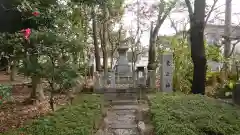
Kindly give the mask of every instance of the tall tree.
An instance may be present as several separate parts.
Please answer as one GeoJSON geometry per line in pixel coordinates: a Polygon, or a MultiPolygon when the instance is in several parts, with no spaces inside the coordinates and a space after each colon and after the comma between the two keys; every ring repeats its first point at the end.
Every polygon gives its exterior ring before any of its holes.
{"type": "Polygon", "coordinates": [[[108,10],[107,3],[103,3],[102,8],[103,12],[103,16],[102,31],[102,44],[103,60],[103,61],[104,74],[105,78],[108,71],[108,61],[107,46],[108,42],[107,33],[108,20],[109,14],[108,10]]]}
{"type": "Polygon", "coordinates": [[[194,3],[194,10],[193,10],[190,0],[185,0],[186,4],[188,8],[190,21],[190,33],[191,51],[191,55],[194,67],[193,79],[192,86],[192,93],[195,94],[205,94],[205,89],[206,71],[206,59],[204,41],[204,32],[205,18],[205,14],[206,0],[195,0],[194,3]]]}
{"type": "Polygon", "coordinates": [[[232,20],[231,16],[232,10],[232,0],[226,0],[225,11],[225,21],[224,36],[225,39],[223,40],[225,40],[224,45],[224,56],[226,60],[224,63],[225,77],[227,77],[228,68],[229,64],[228,66],[228,60],[227,60],[231,55],[230,56],[231,50],[231,36],[232,22],[231,24],[232,20]]]}
{"type": "Polygon", "coordinates": [[[96,71],[100,71],[101,66],[100,59],[100,51],[98,43],[97,32],[97,24],[96,20],[97,22],[96,18],[95,7],[94,5],[92,8],[92,31],[93,41],[95,52],[94,50],[95,54],[95,57],[96,71]]]}
{"type": "Polygon", "coordinates": [[[157,21],[155,26],[154,28],[153,23],[151,23],[150,36],[149,45],[149,49],[148,70],[154,70],[156,69],[156,65],[155,61],[156,57],[156,39],[158,35],[160,28],[169,14],[176,4],[177,0],[175,0],[167,2],[164,0],[160,0],[160,3],[154,8],[157,8],[158,11],[157,15],[158,13],[157,21]]]}

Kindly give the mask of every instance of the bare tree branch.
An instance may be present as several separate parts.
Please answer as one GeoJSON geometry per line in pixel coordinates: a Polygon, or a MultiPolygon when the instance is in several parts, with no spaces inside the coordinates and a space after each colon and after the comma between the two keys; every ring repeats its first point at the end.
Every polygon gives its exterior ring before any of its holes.
{"type": "Polygon", "coordinates": [[[2,3],[1,6],[4,10],[4,11],[8,12],[8,11],[16,9],[16,7],[11,8],[7,9],[9,8],[6,8],[2,3]]]}
{"type": "MultiPolygon", "coordinates": [[[[176,0],[172,3],[171,4],[165,12],[163,16],[162,15],[164,11],[165,10],[159,9],[158,17],[157,22],[157,23],[154,29],[152,34],[153,36],[157,35],[160,28],[163,23],[173,8],[176,4],[177,1],[176,0]]],[[[160,7],[161,9],[162,5],[160,2],[160,7]]],[[[162,1],[164,0],[160,0],[162,1]]]]}
{"type": "Polygon", "coordinates": [[[193,16],[194,12],[193,13],[193,8],[192,8],[190,0],[185,0],[188,10],[189,14],[189,16],[190,20],[193,16]]]}
{"type": "Polygon", "coordinates": [[[216,3],[217,5],[218,0],[214,0],[214,2],[212,6],[211,7],[210,11],[208,12],[206,17],[204,27],[206,25],[213,11],[217,9],[216,7],[215,9],[216,3]]]}
{"type": "Polygon", "coordinates": [[[232,46],[232,49],[228,57],[228,58],[231,57],[234,51],[237,44],[240,43],[240,38],[239,40],[235,42],[232,46]]]}
{"type": "Polygon", "coordinates": [[[170,18],[170,14],[168,17],[171,23],[171,25],[174,29],[176,34],[178,33],[178,30],[176,25],[174,21],[175,20],[172,20],[171,16],[170,18]]]}

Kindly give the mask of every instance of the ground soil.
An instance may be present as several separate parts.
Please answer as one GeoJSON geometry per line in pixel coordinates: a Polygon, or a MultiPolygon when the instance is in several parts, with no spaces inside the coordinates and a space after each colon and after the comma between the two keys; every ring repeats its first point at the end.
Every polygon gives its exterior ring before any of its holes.
{"type": "MultiPolygon", "coordinates": [[[[16,77],[16,81],[11,82],[10,80],[9,82],[9,75],[7,75],[3,72],[0,72],[0,84],[8,84],[13,85],[11,100],[0,105],[0,133],[9,130],[16,128],[22,127],[25,124],[29,122],[33,119],[37,118],[50,112],[51,112],[51,110],[48,101],[48,95],[46,95],[46,100],[43,102],[39,103],[35,105],[24,104],[23,101],[29,97],[31,90],[32,89],[24,85],[24,84],[30,82],[28,81],[30,80],[25,77],[19,75],[16,77]]],[[[60,94],[54,97],[58,105],[59,106],[66,105],[64,104],[68,103],[66,95],[60,95],[60,94]]]]}

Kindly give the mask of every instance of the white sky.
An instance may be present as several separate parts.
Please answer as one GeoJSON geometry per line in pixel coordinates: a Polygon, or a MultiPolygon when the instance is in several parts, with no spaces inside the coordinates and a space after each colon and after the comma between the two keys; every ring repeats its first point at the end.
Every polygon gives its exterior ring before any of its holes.
{"type": "MultiPolygon", "coordinates": [[[[236,24],[236,25],[240,24],[240,4],[240,0],[232,0],[232,23],[236,24]],[[236,15],[236,13],[239,13],[239,14],[236,15]]],[[[135,28],[136,30],[137,22],[133,19],[137,17],[135,16],[130,12],[126,12],[124,16],[123,20],[125,27],[130,28],[135,28]]],[[[159,32],[159,35],[170,35],[175,33],[174,29],[172,28],[171,27],[171,23],[169,19],[166,19],[159,32]]],[[[185,20],[188,18],[188,14],[187,12],[184,12],[180,13],[172,13],[171,16],[172,20],[176,21],[180,21],[185,20]]],[[[149,30],[143,34],[141,40],[142,45],[144,46],[148,45],[149,39],[149,30]]],[[[222,6],[219,8],[220,12],[224,12],[225,10],[225,5],[224,7],[225,1],[226,0],[219,0],[219,1],[215,7],[222,6]]],[[[150,5],[155,2],[160,1],[158,0],[141,0],[145,2],[146,2],[150,5]]],[[[212,0],[206,0],[208,4],[210,4],[214,1],[212,0]]],[[[224,24],[224,22],[219,22],[219,21],[217,22],[213,22],[219,24],[224,24]]],[[[128,2],[126,3],[130,3],[134,1],[135,0],[127,0],[128,2]]],[[[224,14],[225,13],[221,14],[221,19],[224,19],[224,14]]],[[[143,20],[146,21],[149,25],[151,21],[147,20],[143,20]]],[[[214,13],[211,15],[213,19],[213,16],[218,13],[214,13]]],[[[182,26],[180,25],[183,25],[179,23],[178,27],[181,28],[182,26]]]]}

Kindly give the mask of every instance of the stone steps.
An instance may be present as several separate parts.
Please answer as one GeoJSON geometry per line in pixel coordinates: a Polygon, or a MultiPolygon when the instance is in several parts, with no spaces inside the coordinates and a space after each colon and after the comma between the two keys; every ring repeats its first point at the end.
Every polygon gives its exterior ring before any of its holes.
{"type": "Polygon", "coordinates": [[[137,93],[104,93],[104,99],[107,100],[117,100],[115,99],[122,100],[137,100],[139,96],[138,95],[137,93]]]}
{"type": "Polygon", "coordinates": [[[138,101],[136,100],[114,100],[110,103],[113,105],[137,105],[138,103],[138,101]]]}
{"type": "Polygon", "coordinates": [[[138,129],[117,129],[111,130],[113,129],[109,129],[105,132],[107,133],[102,135],[140,135],[138,131],[138,129]]]}
{"type": "Polygon", "coordinates": [[[131,93],[124,93],[132,89],[126,89],[128,90],[123,90],[123,93],[118,92],[122,90],[116,90],[116,93],[104,93],[105,100],[108,106],[108,111],[107,109],[105,117],[106,116],[103,121],[104,125],[104,129],[102,129],[101,132],[95,135],[153,135],[153,128],[151,125],[145,124],[145,121],[149,123],[149,119],[147,119],[149,115],[149,110],[148,105],[144,102],[140,102],[137,100],[138,96],[139,95],[135,92],[131,93]],[[111,99],[111,101],[107,100],[111,99]]]}
{"type": "Polygon", "coordinates": [[[118,100],[114,99],[111,103],[110,102],[111,106],[109,110],[106,114],[107,114],[105,118],[104,119],[105,130],[105,134],[103,135],[139,135],[137,122],[136,119],[136,110],[138,107],[138,101],[136,100],[118,100]]]}
{"type": "Polygon", "coordinates": [[[137,105],[114,105],[114,107],[113,105],[111,109],[116,110],[136,110],[140,107],[137,105]]]}
{"type": "Polygon", "coordinates": [[[133,89],[135,88],[126,88],[128,89],[124,88],[108,88],[104,90],[104,93],[140,93],[140,90],[137,88],[133,89]]]}

